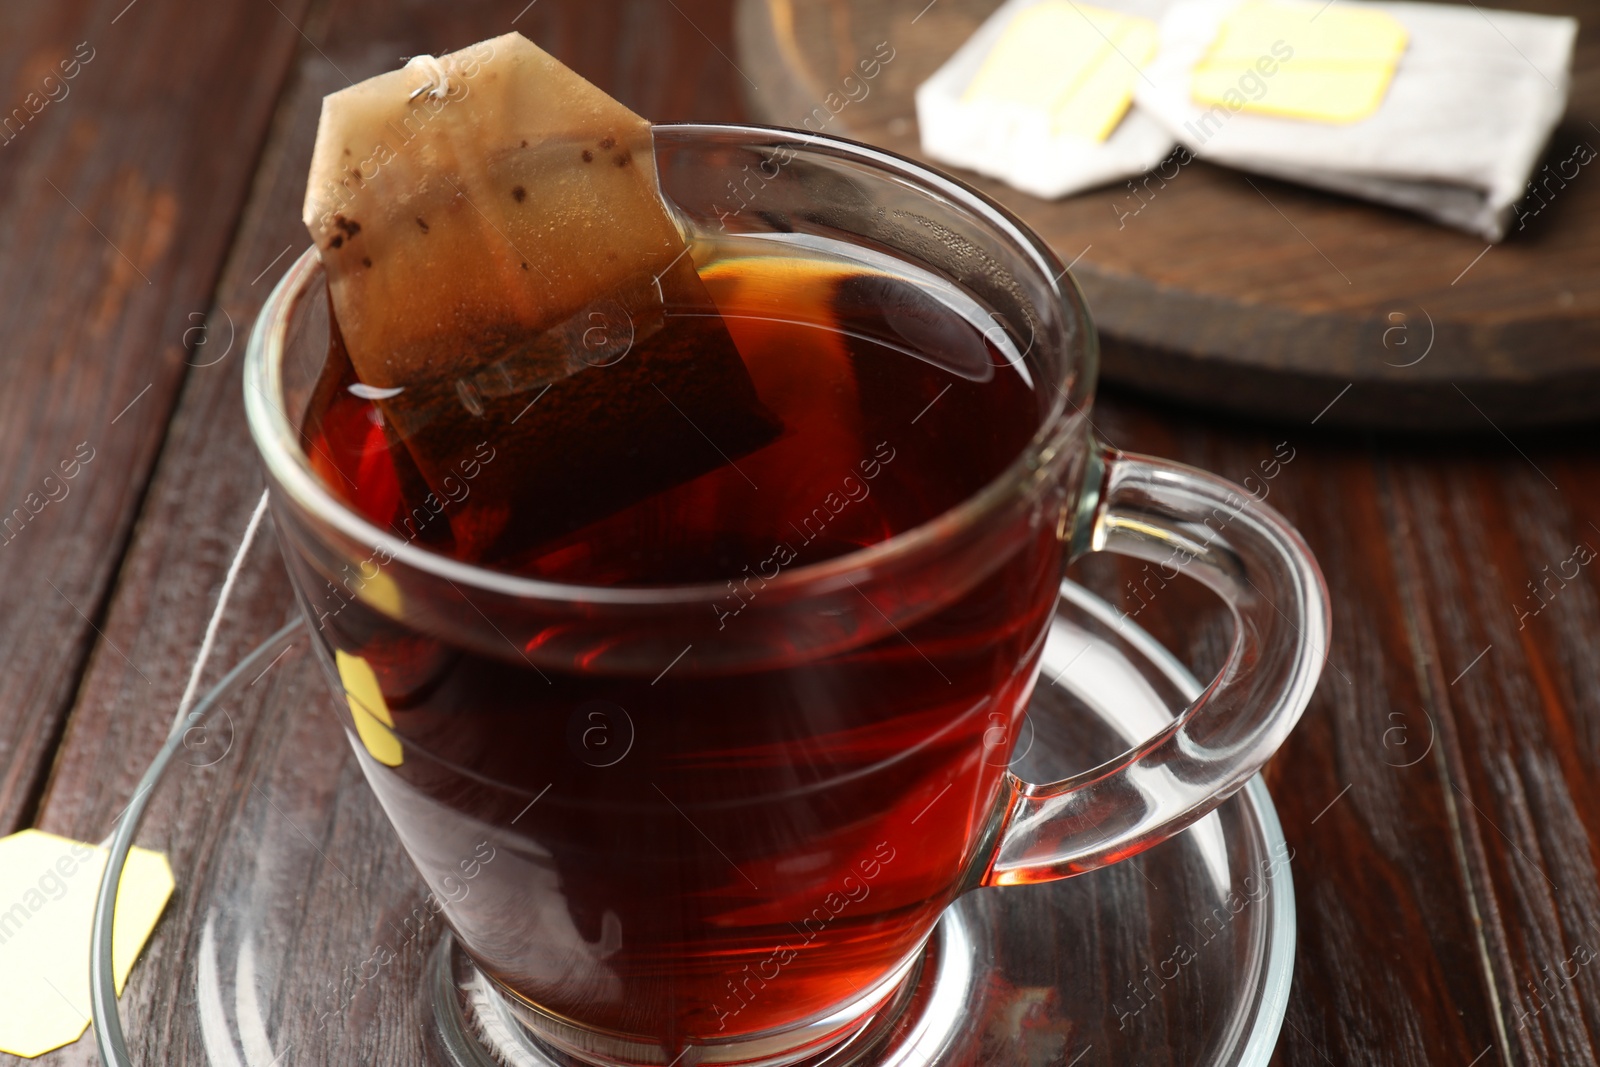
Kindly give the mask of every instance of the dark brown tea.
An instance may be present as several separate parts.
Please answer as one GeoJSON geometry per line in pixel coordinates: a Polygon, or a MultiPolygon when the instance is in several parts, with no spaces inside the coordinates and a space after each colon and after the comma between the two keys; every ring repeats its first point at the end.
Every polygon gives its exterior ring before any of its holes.
{"type": "Polygon", "coordinates": [[[1054,520],[1023,522],[1004,553],[891,586],[835,577],[824,601],[780,593],[797,573],[920,527],[975,495],[1020,457],[1052,403],[1029,362],[975,303],[941,280],[859,248],[781,234],[694,241],[692,258],[721,317],[669,307],[652,323],[627,308],[600,309],[574,340],[592,355],[564,377],[483,403],[481,383],[462,390],[450,433],[410,432],[389,391],[364,388],[335,351],[308,419],[308,456],[329,488],[376,525],[434,552],[525,578],[590,587],[714,586],[649,663],[615,654],[624,638],[571,623],[491,623],[502,644],[455,640],[391,563],[366,561],[357,584],[306,580],[310,614],[338,659],[373,785],[468,951],[506,988],[545,1012],[670,1049],[757,1033],[884,994],[959,888],[983,874],[983,839],[1008,798],[1002,784],[1011,741],[1034,679],[1061,562],[1054,520]],[[744,658],[729,651],[760,628],[780,635],[776,652],[744,658]],[[802,637],[832,625],[828,643],[802,637]]]}

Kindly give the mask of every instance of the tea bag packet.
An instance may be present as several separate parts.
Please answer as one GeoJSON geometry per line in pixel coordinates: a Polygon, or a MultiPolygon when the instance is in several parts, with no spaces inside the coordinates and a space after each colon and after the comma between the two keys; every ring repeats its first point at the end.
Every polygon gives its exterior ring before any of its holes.
{"type": "Polygon", "coordinates": [[[1156,21],[1167,5],[1165,0],[1102,0],[1092,5],[1069,0],[1007,0],[915,94],[922,149],[935,160],[972,169],[1040,197],[1055,198],[1142,173],[1158,164],[1174,147],[1174,139],[1163,126],[1129,106],[1141,67],[1153,57],[1157,40],[1156,21]]]}
{"type": "Polygon", "coordinates": [[[1137,106],[1152,115],[1199,158],[1405,208],[1496,242],[1502,238],[1542,151],[1564,109],[1576,20],[1443,4],[1356,0],[1182,0],[1162,18],[1159,54],[1135,89],[1137,106]]]}
{"type": "Polygon", "coordinates": [[[478,559],[502,538],[513,510],[524,542],[567,530],[714,467],[724,460],[709,447],[688,465],[668,442],[705,435],[732,457],[759,446],[776,433],[725,330],[705,328],[718,320],[681,235],[658,191],[650,125],[514,32],[442,57],[424,56],[324,99],[303,214],[323,261],[334,318],[352,369],[438,501],[447,500],[455,554],[478,559]],[[673,321],[700,322],[693,346],[679,340],[673,321]]]}

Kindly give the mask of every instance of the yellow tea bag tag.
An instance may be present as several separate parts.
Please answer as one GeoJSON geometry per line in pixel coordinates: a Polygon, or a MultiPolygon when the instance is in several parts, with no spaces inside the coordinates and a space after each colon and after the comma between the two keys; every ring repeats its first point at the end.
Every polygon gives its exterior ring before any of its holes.
{"type": "Polygon", "coordinates": [[[362,583],[357,590],[357,596],[372,607],[391,618],[403,618],[404,603],[398,584],[385,573],[380,570],[370,578],[362,577],[362,583]]]}
{"type": "Polygon", "coordinates": [[[336,663],[359,740],[373,758],[387,766],[399,766],[403,761],[403,751],[399,739],[392,731],[394,723],[375,673],[369,663],[359,656],[335,649],[336,663]]]}
{"type": "Polygon", "coordinates": [[[1104,141],[1119,124],[1130,105],[1139,69],[1154,56],[1158,34],[1154,21],[1064,0],[1045,0],[1022,10],[1013,18],[967,87],[962,99],[970,103],[990,102],[1045,113],[1051,134],[1072,134],[1096,143],[1104,141]]]}
{"type": "Polygon", "coordinates": [[[1348,124],[1370,116],[1383,101],[1408,41],[1407,29],[1392,14],[1369,7],[1284,0],[1262,0],[1241,4],[1226,17],[1207,55],[1193,68],[1190,94],[1197,103],[1325,123],[1348,124]]]}
{"type": "MultiPolygon", "coordinates": [[[[90,1023],[90,986],[89,965],[94,904],[110,850],[30,829],[0,839],[0,1051],[31,1058],[79,1039],[90,1023]]],[[[175,886],[168,860],[160,853],[134,847],[130,852],[119,884],[113,932],[113,967],[116,988],[119,994],[175,886]]]]}

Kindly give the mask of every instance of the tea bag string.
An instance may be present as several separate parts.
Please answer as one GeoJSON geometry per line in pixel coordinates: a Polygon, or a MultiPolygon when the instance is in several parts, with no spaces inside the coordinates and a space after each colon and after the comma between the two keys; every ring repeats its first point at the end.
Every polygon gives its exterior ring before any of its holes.
{"type": "Polygon", "coordinates": [[[255,539],[268,504],[268,492],[264,490],[253,511],[237,550],[227,572],[205,632],[173,720],[174,728],[181,721],[194,701],[203,672],[214,646],[217,633],[229,599],[245,559],[255,539]]]}
{"type": "Polygon", "coordinates": [[[449,70],[439,58],[429,54],[412,56],[406,64],[406,69],[416,68],[424,73],[428,80],[409,94],[408,101],[416,98],[427,91],[436,99],[446,98],[450,91],[449,70]]]}
{"type": "MultiPolygon", "coordinates": [[[[215,644],[217,634],[229,600],[244,562],[257,535],[268,505],[268,492],[264,490],[252,513],[242,538],[228,569],[215,606],[208,622],[184,691],[181,697],[169,731],[169,735],[180,730],[198,691],[199,684],[215,644]]],[[[123,812],[113,818],[112,832],[100,843],[102,847],[109,845],[123,812]]]]}

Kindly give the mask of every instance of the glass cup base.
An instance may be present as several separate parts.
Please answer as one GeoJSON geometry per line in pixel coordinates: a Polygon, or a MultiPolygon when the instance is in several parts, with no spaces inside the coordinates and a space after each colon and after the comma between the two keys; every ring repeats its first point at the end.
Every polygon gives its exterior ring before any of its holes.
{"type": "Polygon", "coordinates": [[[947,913],[925,947],[873,989],[827,1017],[783,1034],[716,1044],[690,1045],[676,1051],[582,1028],[533,1009],[503,990],[474,964],[452,936],[446,933],[432,953],[427,969],[425,995],[432,1004],[437,1039],[450,1067],[755,1067],[839,1067],[882,1062],[885,1049],[909,1033],[942,1044],[961,1024],[974,973],[970,934],[960,913],[947,913]]]}

